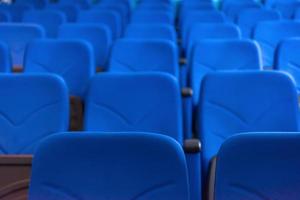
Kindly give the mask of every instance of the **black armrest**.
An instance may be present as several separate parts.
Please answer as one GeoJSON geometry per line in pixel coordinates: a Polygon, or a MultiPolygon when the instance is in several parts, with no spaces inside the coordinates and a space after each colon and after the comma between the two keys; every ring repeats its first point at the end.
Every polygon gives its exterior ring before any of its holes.
{"type": "Polygon", "coordinates": [[[69,129],[72,131],[81,131],[83,127],[83,106],[84,108],[83,102],[81,98],[77,96],[70,96],[70,124],[69,129]]]}
{"type": "Polygon", "coordinates": [[[191,89],[192,88],[186,87],[181,89],[181,93],[182,97],[189,97],[193,96],[193,90],[191,89]]]}
{"type": "Polygon", "coordinates": [[[199,139],[188,139],[184,141],[184,146],[183,146],[185,153],[199,153],[201,150],[201,143],[199,139]]]}
{"type": "Polygon", "coordinates": [[[186,58],[180,58],[179,63],[181,66],[187,64],[187,62],[186,58]]]}

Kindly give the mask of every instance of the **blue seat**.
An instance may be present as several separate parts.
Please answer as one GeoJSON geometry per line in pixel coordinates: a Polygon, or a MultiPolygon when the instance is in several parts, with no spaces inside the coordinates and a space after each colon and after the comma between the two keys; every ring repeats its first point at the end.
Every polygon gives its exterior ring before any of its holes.
{"type": "Polygon", "coordinates": [[[221,12],[214,10],[210,11],[200,11],[202,12],[196,11],[192,11],[187,14],[183,20],[180,29],[181,27],[181,30],[182,44],[184,48],[187,45],[188,41],[188,36],[191,31],[195,25],[195,24],[204,23],[224,23],[226,22],[226,18],[224,14],[221,12]]]}
{"type": "Polygon", "coordinates": [[[32,4],[20,4],[16,3],[11,5],[0,4],[0,10],[3,11],[7,12],[9,13],[11,17],[11,21],[15,22],[19,22],[22,21],[23,16],[25,12],[32,10],[33,8],[32,4]]]}
{"type": "Polygon", "coordinates": [[[51,5],[47,6],[47,9],[52,10],[56,10],[60,11],[64,13],[66,17],[68,22],[76,22],[80,11],[80,7],[78,5],[68,4],[49,4],[51,5]]]}
{"type": "Polygon", "coordinates": [[[179,77],[178,52],[177,46],[174,43],[167,40],[141,40],[123,39],[117,41],[114,46],[111,55],[109,71],[112,72],[138,72],[155,71],[159,71],[169,73],[173,75],[178,78],[179,77]]]}
{"type": "Polygon", "coordinates": [[[144,73],[109,73],[101,75],[96,75],[92,80],[86,97],[84,119],[84,130],[89,131],[112,132],[126,131],[137,132],[149,132],[155,134],[160,134],[165,135],[177,140],[184,147],[186,154],[189,176],[191,199],[195,200],[200,199],[201,194],[200,190],[201,186],[200,177],[201,167],[199,141],[189,142],[188,138],[184,137],[182,122],[182,115],[180,90],[178,80],[173,76],[166,73],[156,72],[146,72],[144,73]],[[185,148],[192,143],[193,148],[185,148]]]}
{"type": "Polygon", "coordinates": [[[299,21],[300,19],[300,8],[297,8],[294,14],[294,19],[299,21]]]}
{"type": "Polygon", "coordinates": [[[1,10],[0,8],[0,23],[6,22],[10,22],[12,20],[9,12],[4,10],[1,10]]]}
{"type": "Polygon", "coordinates": [[[112,34],[112,38],[115,39],[121,36],[122,28],[122,24],[121,19],[117,12],[116,11],[106,10],[92,10],[90,11],[84,11],[80,12],[78,19],[78,23],[84,23],[103,24],[109,27],[110,30],[112,34]]]}
{"type": "Polygon", "coordinates": [[[67,5],[74,5],[78,6],[82,9],[86,10],[90,9],[92,5],[92,1],[88,0],[62,0],[58,1],[58,4],[67,5]]]}
{"type": "Polygon", "coordinates": [[[41,140],[48,136],[57,132],[67,131],[68,127],[69,110],[67,89],[63,80],[56,76],[48,75],[22,75],[18,76],[14,75],[2,75],[0,77],[0,90],[1,94],[0,107],[1,112],[0,123],[1,132],[0,141],[1,145],[0,154],[33,154],[41,140]]]}
{"type": "Polygon", "coordinates": [[[77,197],[84,199],[155,199],[160,200],[171,199],[178,200],[189,199],[187,172],[184,155],[179,144],[170,138],[165,136],[142,133],[107,133],[95,132],[93,133],[79,133],[75,134],[67,133],[58,134],[45,140],[38,150],[33,161],[32,177],[29,198],[31,200],[38,200],[63,199],[77,197]]]}
{"type": "Polygon", "coordinates": [[[178,23],[181,28],[182,22],[183,24],[183,19],[185,19],[187,15],[191,12],[195,12],[196,11],[201,12],[207,10],[207,11],[211,10],[215,10],[216,8],[211,1],[205,2],[193,1],[189,3],[189,1],[183,1],[182,0],[181,5],[179,8],[179,21],[178,23]]]}
{"type": "Polygon", "coordinates": [[[160,73],[126,73],[113,73],[105,75],[99,75],[94,77],[91,82],[87,94],[85,108],[84,129],[87,131],[112,131],[116,132],[121,131],[143,131],[163,134],[172,137],[182,144],[183,139],[182,126],[180,96],[178,81],[171,75],[160,73]],[[113,93],[110,91],[119,91],[113,93]]]}
{"type": "Polygon", "coordinates": [[[29,11],[24,14],[23,18],[23,22],[28,23],[32,23],[40,25],[45,29],[47,37],[52,38],[53,38],[57,37],[59,26],[67,22],[67,20],[65,15],[63,12],[54,10],[44,10],[42,11],[29,11]]]}
{"type": "Polygon", "coordinates": [[[236,25],[224,23],[225,24],[208,24],[198,23],[200,24],[195,24],[192,28],[188,36],[188,41],[186,49],[186,55],[188,59],[190,58],[194,45],[195,44],[199,41],[203,40],[204,39],[237,39],[241,38],[241,33],[239,29],[236,25]]]}
{"type": "Polygon", "coordinates": [[[65,24],[60,27],[59,33],[58,37],[62,39],[80,39],[84,40],[88,42],[92,45],[93,49],[93,56],[96,67],[98,69],[106,70],[108,65],[108,59],[110,54],[110,50],[112,42],[112,36],[110,30],[107,26],[100,24],[65,24]]]}
{"type": "Polygon", "coordinates": [[[297,9],[300,8],[300,2],[298,1],[296,2],[286,2],[276,3],[273,7],[281,13],[283,18],[287,19],[291,19],[294,18],[294,15],[297,9]]]}
{"type": "Polygon", "coordinates": [[[24,73],[37,73],[56,74],[62,77],[65,81],[68,87],[71,96],[77,96],[83,98],[84,96],[90,79],[95,72],[95,66],[93,61],[92,52],[93,54],[92,47],[87,42],[75,40],[38,40],[33,42],[28,46],[24,62],[24,73]]]}
{"type": "Polygon", "coordinates": [[[297,0],[264,0],[264,3],[266,7],[270,8],[274,8],[274,6],[278,3],[291,3],[299,1],[297,0]]]}
{"type": "Polygon", "coordinates": [[[289,77],[283,73],[275,72],[221,72],[219,73],[209,74],[203,79],[201,92],[199,100],[197,119],[197,130],[202,142],[202,159],[205,173],[208,168],[210,160],[216,155],[223,142],[229,137],[236,134],[246,132],[283,132],[298,131],[298,100],[295,86],[289,77]]]}
{"type": "Polygon", "coordinates": [[[10,72],[11,70],[12,65],[11,62],[11,58],[8,46],[5,43],[1,42],[0,43],[0,73],[6,72],[10,72]]]}
{"type": "Polygon", "coordinates": [[[300,40],[295,38],[293,39],[288,39],[281,42],[278,47],[276,51],[275,62],[274,66],[276,70],[284,71],[285,72],[291,75],[295,82],[299,94],[300,90],[300,78],[299,69],[300,63],[299,54],[300,40]]]}
{"type": "Polygon", "coordinates": [[[96,10],[110,10],[118,14],[121,21],[122,27],[122,34],[124,30],[129,21],[130,16],[130,12],[127,7],[127,6],[122,3],[112,3],[114,2],[107,3],[103,3],[101,2],[93,7],[95,11],[96,10]]]}
{"type": "Polygon", "coordinates": [[[175,30],[173,26],[164,24],[152,24],[146,25],[136,24],[132,24],[128,26],[125,32],[125,38],[136,39],[164,39],[169,40],[173,42],[177,42],[177,38],[175,30]]]}
{"type": "Polygon", "coordinates": [[[241,30],[243,37],[247,38],[251,38],[255,27],[259,22],[266,21],[273,21],[280,20],[281,18],[281,16],[279,12],[275,10],[264,9],[250,8],[251,9],[247,9],[240,12],[237,18],[237,23],[241,30]]]}
{"type": "Polygon", "coordinates": [[[221,148],[217,157],[217,163],[215,172],[216,178],[214,190],[214,200],[230,199],[232,200],[249,199],[261,199],[262,196],[272,199],[281,199],[298,200],[300,193],[298,186],[300,176],[299,172],[300,162],[299,156],[300,144],[300,133],[263,133],[243,134],[230,138],[221,148]]]}
{"type": "Polygon", "coordinates": [[[163,11],[135,11],[131,19],[131,23],[138,24],[151,24],[155,23],[162,24],[166,24],[173,25],[174,23],[174,19],[172,15],[163,11]]]}
{"type": "Polygon", "coordinates": [[[274,57],[274,53],[276,48],[280,41],[292,37],[299,37],[300,35],[300,22],[286,21],[282,21],[278,22],[260,22],[256,27],[254,33],[254,39],[258,42],[261,47],[263,55],[264,65],[266,67],[273,67],[274,57]]]}
{"type": "Polygon", "coordinates": [[[34,6],[34,8],[38,9],[42,9],[46,7],[49,3],[49,0],[15,0],[14,5],[19,5],[17,6],[21,5],[21,6],[25,4],[34,6]]]}
{"type": "Polygon", "coordinates": [[[193,53],[189,67],[189,84],[193,90],[193,102],[194,106],[198,105],[202,79],[209,73],[221,71],[232,71],[255,70],[262,70],[262,61],[261,57],[260,50],[257,44],[249,40],[239,40],[235,39],[215,40],[207,39],[199,42],[195,44],[193,53]]]}
{"type": "Polygon", "coordinates": [[[116,5],[121,5],[125,7],[126,8],[126,12],[129,16],[132,9],[133,5],[134,2],[131,0],[102,0],[100,4],[105,7],[108,6],[108,7],[116,5]]]}
{"type": "Polygon", "coordinates": [[[0,24],[0,41],[6,43],[9,47],[12,59],[13,66],[16,67],[22,67],[23,65],[23,60],[25,49],[27,45],[27,44],[36,39],[43,38],[45,37],[45,33],[42,27],[38,26],[39,25],[19,24],[0,24]]]}
{"type": "Polygon", "coordinates": [[[261,5],[256,2],[253,0],[252,1],[243,3],[239,2],[228,4],[228,5],[225,11],[224,11],[229,18],[234,22],[236,22],[239,14],[241,12],[244,10],[252,8],[261,8],[261,5]]]}

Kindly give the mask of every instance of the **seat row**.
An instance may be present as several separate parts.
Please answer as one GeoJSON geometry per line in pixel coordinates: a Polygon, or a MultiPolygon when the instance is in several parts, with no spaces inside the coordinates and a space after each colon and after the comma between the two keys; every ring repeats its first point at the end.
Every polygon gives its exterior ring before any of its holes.
{"type": "MultiPolygon", "coordinates": [[[[197,119],[196,124],[197,136],[202,142],[201,150],[197,139],[185,139],[181,116],[181,101],[179,84],[173,76],[163,73],[149,73],[97,74],[90,82],[85,99],[84,120],[84,130],[98,133],[105,132],[145,132],[164,135],[174,139],[183,147],[181,151],[185,150],[186,163],[190,194],[192,199],[201,199],[201,184],[205,185],[208,179],[211,160],[217,153],[223,142],[229,137],[238,133],[247,132],[298,132],[298,101],[296,89],[290,78],[283,73],[275,72],[233,72],[213,73],[206,76],[203,81],[199,102],[197,108],[197,119]]],[[[7,162],[9,155],[18,160],[16,155],[29,154],[35,153],[37,147],[43,139],[56,133],[68,131],[69,119],[69,100],[67,86],[61,77],[49,74],[45,75],[38,74],[34,75],[0,75],[0,91],[3,95],[0,106],[1,114],[1,120],[0,127],[3,132],[0,137],[2,154],[7,156],[1,158],[3,163],[7,162]]],[[[45,173],[45,176],[56,177],[51,173],[45,173]]],[[[24,162],[14,160],[15,165],[20,162],[23,167],[24,162]]],[[[50,188],[64,187],[50,184],[50,188]]],[[[58,148],[63,146],[67,149],[68,145],[59,145],[58,148]]],[[[82,157],[75,154],[77,159],[82,157]]],[[[61,154],[62,157],[69,154],[61,154]]],[[[43,163],[41,160],[36,163],[43,163]]]]}
{"type": "MultiPolygon", "coordinates": [[[[84,199],[102,199],[106,198],[117,199],[130,199],[136,197],[147,199],[172,199],[185,200],[189,199],[187,176],[183,153],[179,145],[169,138],[141,133],[134,134],[130,133],[80,133],[72,135],[68,133],[59,134],[51,137],[42,143],[34,159],[29,199],[34,200],[43,199],[47,200],[54,199],[62,199],[68,196],[75,196],[84,199]]],[[[271,198],[297,200],[299,195],[298,185],[300,164],[298,155],[300,139],[299,133],[248,133],[232,137],[223,144],[214,160],[210,181],[208,199],[221,200],[227,198],[238,200],[242,198],[257,199],[256,194],[262,194],[271,198]]]]}

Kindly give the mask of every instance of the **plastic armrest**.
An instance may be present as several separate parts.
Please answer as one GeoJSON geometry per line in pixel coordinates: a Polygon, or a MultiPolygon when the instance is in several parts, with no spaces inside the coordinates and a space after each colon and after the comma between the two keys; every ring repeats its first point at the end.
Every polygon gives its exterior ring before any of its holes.
{"type": "Polygon", "coordinates": [[[23,67],[21,66],[13,66],[12,71],[14,73],[22,73],[23,71],[23,67]]]}
{"type": "Polygon", "coordinates": [[[186,58],[181,57],[179,61],[180,66],[186,65],[187,63],[187,62],[186,58]]]}
{"type": "Polygon", "coordinates": [[[202,172],[201,165],[201,144],[199,140],[197,139],[189,139],[184,141],[184,145],[183,147],[185,152],[187,165],[189,178],[190,192],[190,199],[193,200],[201,200],[202,196],[202,185],[201,170],[202,172]]]}
{"type": "Polygon", "coordinates": [[[192,97],[193,93],[193,90],[192,89],[188,87],[185,87],[181,89],[181,93],[182,97],[192,97]]]}
{"type": "Polygon", "coordinates": [[[192,101],[193,90],[190,88],[182,88],[181,95],[182,93],[182,101],[183,119],[183,123],[185,135],[185,139],[189,139],[193,137],[192,124],[192,119],[193,111],[192,113],[193,108],[192,101]]]}
{"type": "Polygon", "coordinates": [[[69,129],[72,131],[78,131],[82,130],[83,124],[83,103],[80,97],[76,96],[70,96],[70,125],[69,129]]]}
{"type": "Polygon", "coordinates": [[[0,158],[0,198],[3,199],[27,199],[31,173],[32,159],[32,155],[1,155],[0,158]]]}
{"type": "Polygon", "coordinates": [[[210,163],[210,166],[207,180],[207,184],[206,195],[207,195],[206,199],[210,200],[214,200],[215,181],[216,167],[217,159],[216,155],[215,157],[213,157],[210,163]]]}

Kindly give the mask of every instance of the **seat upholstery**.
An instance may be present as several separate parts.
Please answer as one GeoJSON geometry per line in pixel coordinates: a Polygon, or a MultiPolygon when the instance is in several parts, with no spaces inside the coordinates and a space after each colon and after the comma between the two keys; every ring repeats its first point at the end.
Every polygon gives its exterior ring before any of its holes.
{"type": "Polygon", "coordinates": [[[262,70],[262,63],[260,51],[258,45],[250,40],[238,40],[234,39],[222,40],[212,40],[208,39],[200,41],[196,44],[194,50],[190,66],[190,70],[189,77],[190,85],[193,90],[193,98],[194,106],[198,105],[198,101],[201,87],[201,83],[204,77],[209,73],[221,71],[233,71],[256,70],[262,70]]]}
{"type": "Polygon", "coordinates": [[[80,39],[84,40],[88,42],[92,45],[93,49],[93,59],[94,57],[96,67],[100,67],[104,69],[107,69],[108,63],[108,59],[110,54],[110,50],[112,42],[112,37],[110,29],[106,26],[101,24],[65,24],[60,27],[58,37],[62,39],[80,39]]]}
{"type": "Polygon", "coordinates": [[[72,4],[51,4],[47,6],[47,9],[52,10],[56,10],[60,11],[64,13],[66,17],[68,22],[76,22],[80,11],[80,7],[78,5],[72,4]]]}
{"type": "Polygon", "coordinates": [[[163,24],[151,24],[147,25],[137,24],[131,24],[130,26],[129,24],[125,32],[125,38],[136,39],[164,39],[169,40],[173,42],[177,42],[177,38],[176,33],[174,27],[169,25],[163,24]]]}
{"type": "Polygon", "coordinates": [[[34,10],[36,11],[28,11],[24,14],[23,18],[23,22],[28,23],[32,23],[40,25],[45,29],[47,37],[52,38],[53,38],[57,37],[58,29],[60,25],[67,22],[67,19],[64,13],[60,11],[54,10],[48,10],[38,11],[34,10]]]}
{"type": "Polygon", "coordinates": [[[9,72],[11,71],[11,58],[10,53],[8,47],[5,43],[1,42],[0,43],[0,73],[9,72]]]}
{"type": "Polygon", "coordinates": [[[22,66],[23,64],[23,60],[25,49],[27,45],[27,44],[36,39],[43,38],[45,37],[45,33],[42,27],[38,26],[39,25],[23,24],[13,24],[7,23],[9,24],[0,24],[0,41],[6,43],[9,47],[12,59],[13,65],[16,66],[22,66]]]}
{"type": "Polygon", "coordinates": [[[287,38],[292,37],[299,37],[300,35],[300,22],[286,21],[281,21],[279,22],[260,22],[256,27],[254,33],[254,39],[258,42],[261,47],[263,55],[264,66],[267,67],[273,67],[274,57],[274,53],[277,46],[281,41],[287,38]]]}
{"type": "Polygon", "coordinates": [[[112,34],[112,38],[115,39],[121,36],[122,24],[120,16],[116,11],[106,10],[91,10],[89,11],[81,11],[78,18],[78,23],[86,23],[84,24],[90,23],[97,24],[97,23],[106,25],[110,30],[112,34]]]}
{"type": "Polygon", "coordinates": [[[63,80],[57,76],[51,75],[24,75],[20,76],[14,75],[2,75],[0,77],[0,90],[1,94],[0,105],[0,127],[1,131],[0,140],[0,154],[33,154],[40,141],[46,137],[57,132],[67,131],[69,113],[67,89],[63,80]]]}
{"type": "Polygon", "coordinates": [[[252,9],[247,9],[240,12],[237,19],[237,23],[239,26],[241,30],[243,37],[247,38],[251,38],[255,27],[259,22],[264,21],[273,21],[280,20],[281,18],[281,16],[279,12],[275,10],[274,10],[251,8],[252,9]]]}
{"type": "Polygon", "coordinates": [[[0,4],[0,10],[6,12],[8,12],[11,17],[11,21],[14,22],[21,22],[23,17],[24,13],[28,11],[33,10],[33,8],[32,4],[28,4],[24,3],[20,4],[16,3],[11,5],[4,4],[0,4]]]}
{"type": "Polygon", "coordinates": [[[93,61],[92,52],[92,48],[87,42],[75,40],[38,40],[29,44],[25,58],[25,64],[24,73],[53,73],[61,76],[65,81],[68,87],[70,95],[75,96],[84,97],[90,79],[95,72],[95,66],[93,61]]]}
{"type": "Polygon", "coordinates": [[[95,132],[93,133],[80,133],[74,134],[66,133],[58,134],[46,140],[40,147],[34,158],[33,165],[33,171],[29,198],[30,200],[79,199],[98,199],[102,200],[107,199],[115,200],[120,199],[155,199],[159,200],[172,199],[178,200],[189,199],[187,173],[185,162],[184,154],[179,144],[167,136],[148,134],[140,132],[136,133],[107,133],[95,132]]]}
{"type": "Polygon", "coordinates": [[[131,23],[140,24],[152,24],[159,23],[172,25],[174,24],[174,20],[172,15],[169,13],[168,13],[161,11],[135,11],[131,19],[131,23]]]}
{"type": "Polygon", "coordinates": [[[98,75],[93,78],[90,84],[86,99],[85,108],[84,129],[87,131],[100,131],[104,132],[109,131],[136,131],[151,132],[166,135],[175,139],[182,144],[183,136],[182,130],[181,105],[179,87],[178,82],[174,76],[162,73],[146,73],[124,74],[113,73],[104,75],[98,75]]]}
{"type": "Polygon", "coordinates": [[[236,134],[244,132],[255,132],[259,131],[266,132],[281,132],[298,131],[298,100],[295,86],[289,77],[282,73],[276,72],[219,72],[221,73],[208,74],[203,80],[200,99],[198,108],[197,131],[200,136],[202,143],[203,157],[203,161],[206,169],[211,158],[216,155],[222,143],[229,137],[236,134]]]}
{"type": "Polygon", "coordinates": [[[200,41],[204,39],[237,39],[241,38],[241,34],[240,29],[236,26],[232,24],[208,24],[198,23],[200,24],[195,24],[192,28],[188,36],[187,53],[187,57],[191,56],[192,51],[195,44],[199,41],[200,41]]]}
{"type": "Polygon", "coordinates": [[[179,78],[178,54],[178,50],[174,43],[167,40],[141,40],[125,39],[121,39],[123,40],[118,40],[115,44],[111,55],[109,71],[114,72],[136,72],[157,71],[166,72],[171,74],[178,78],[179,78]]]}
{"type": "Polygon", "coordinates": [[[206,23],[224,23],[226,22],[226,18],[224,14],[224,13],[214,10],[203,11],[199,12],[197,9],[196,11],[192,11],[186,14],[186,15],[182,22],[181,29],[181,33],[183,45],[184,47],[187,45],[188,41],[188,36],[190,32],[195,24],[206,23]]]}
{"type": "Polygon", "coordinates": [[[230,138],[221,148],[218,154],[217,161],[215,191],[214,189],[215,200],[231,199],[232,200],[249,199],[253,200],[268,199],[281,199],[298,200],[300,193],[299,187],[300,173],[299,175],[300,160],[298,155],[300,148],[300,133],[260,133],[243,134],[230,138]]]}
{"type": "Polygon", "coordinates": [[[300,40],[296,38],[292,38],[294,39],[288,39],[281,42],[276,52],[275,61],[275,69],[278,70],[283,71],[289,74],[294,79],[298,92],[300,91],[300,76],[299,72],[300,62],[299,55],[300,51],[300,40]]]}

